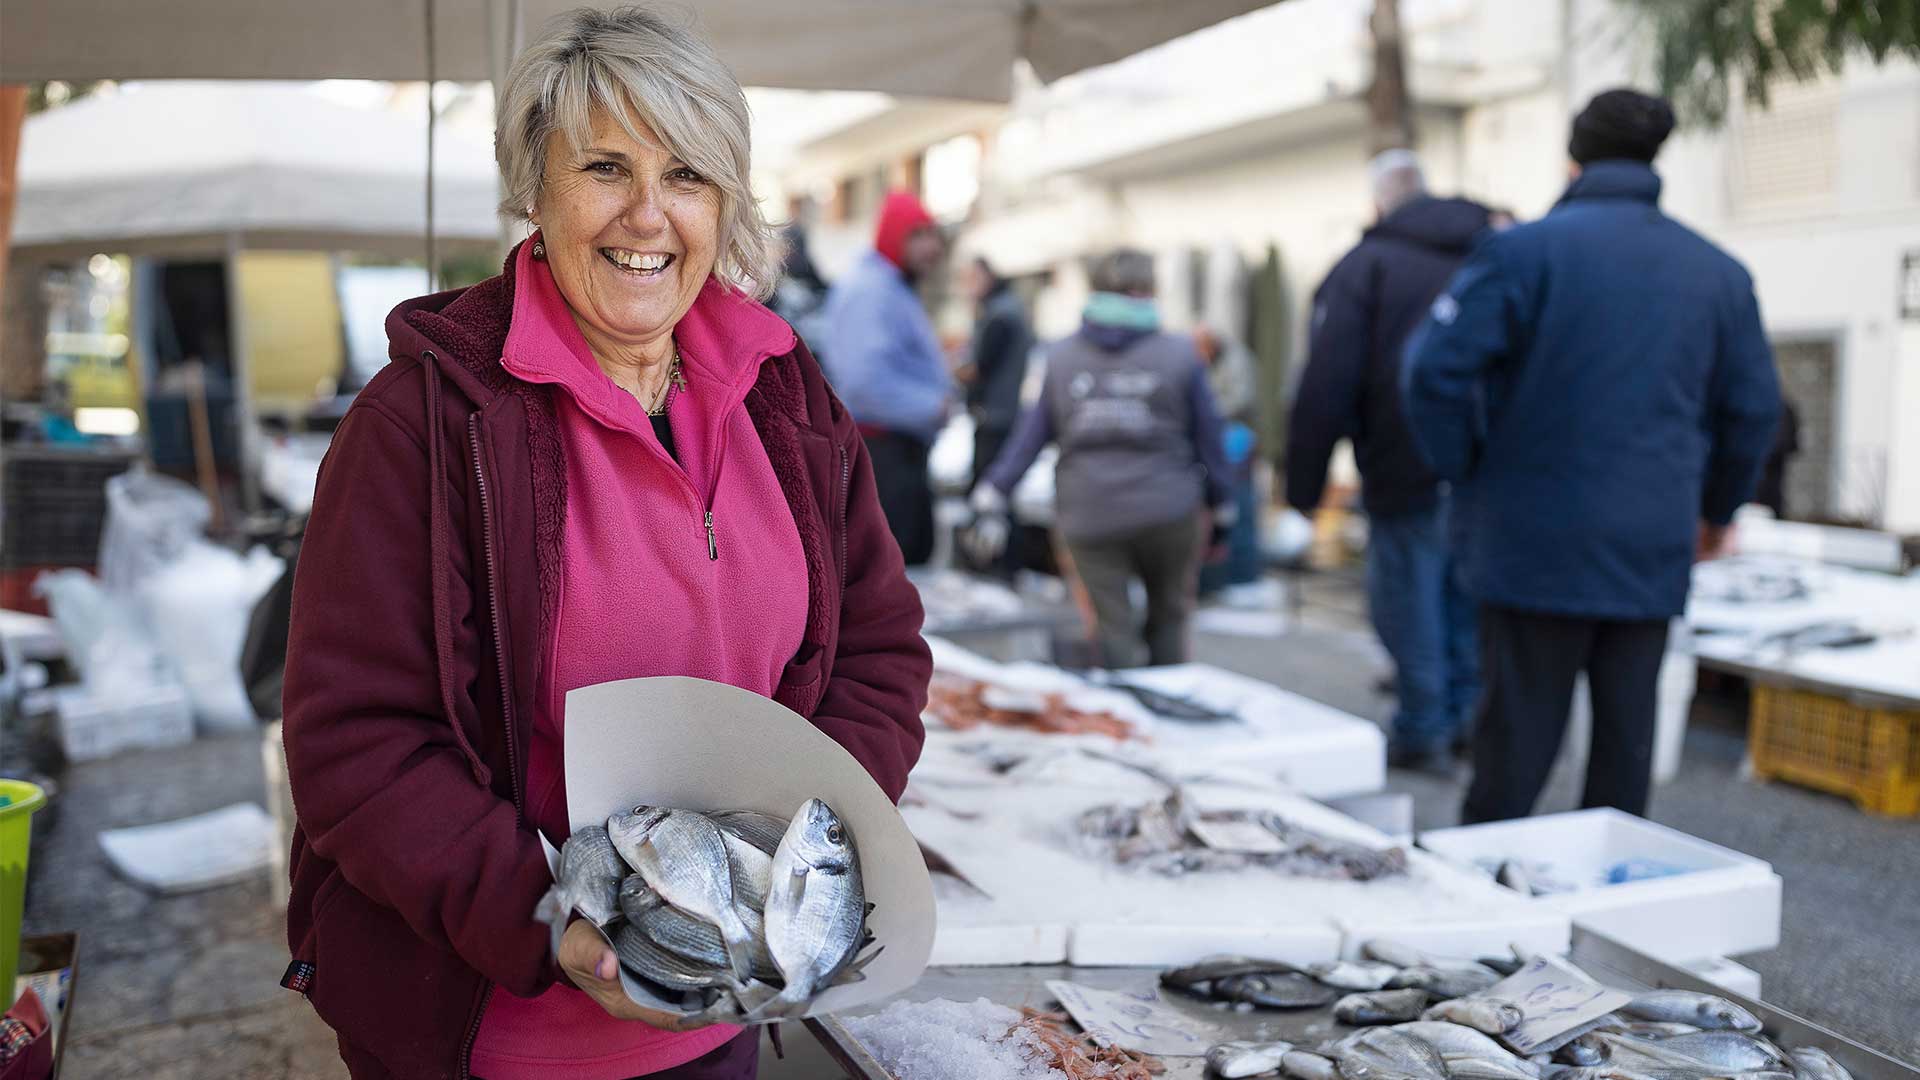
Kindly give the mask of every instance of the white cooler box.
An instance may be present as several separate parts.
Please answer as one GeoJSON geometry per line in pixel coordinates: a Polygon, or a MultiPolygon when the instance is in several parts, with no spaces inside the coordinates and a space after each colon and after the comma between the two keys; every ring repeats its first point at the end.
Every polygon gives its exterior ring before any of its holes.
{"type": "Polygon", "coordinates": [[[1554,878],[1577,885],[1571,890],[1533,898],[1535,903],[1570,916],[1575,922],[1660,960],[1675,963],[1768,950],[1779,944],[1782,881],[1766,862],[1613,809],[1593,809],[1504,822],[1427,831],[1420,836],[1418,846],[1462,864],[1492,868],[1510,857],[1526,865],[1551,864],[1554,878]],[[1636,860],[1677,868],[1679,873],[1606,885],[1607,869],[1636,860]]]}

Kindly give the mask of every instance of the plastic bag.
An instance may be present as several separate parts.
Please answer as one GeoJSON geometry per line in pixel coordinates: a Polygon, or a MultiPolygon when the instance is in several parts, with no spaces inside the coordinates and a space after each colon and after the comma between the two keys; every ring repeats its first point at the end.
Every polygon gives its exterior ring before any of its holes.
{"type": "Polygon", "coordinates": [[[186,689],[201,731],[233,731],[253,728],[257,721],[240,672],[240,658],[252,609],[279,577],[285,564],[262,546],[242,556],[204,540],[193,539],[138,584],[133,593],[152,635],[186,689]]]}
{"type": "Polygon", "coordinates": [[[170,679],[166,662],[147,632],[139,612],[127,598],[103,589],[100,582],[83,570],[69,569],[46,572],[34,580],[34,593],[46,599],[72,664],[98,699],[111,701],[143,692],[170,679]]]}
{"type": "Polygon", "coordinates": [[[107,512],[102,534],[99,564],[100,582],[110,591],[127,596],[147,578],[177,558],[191,544],[204,542],[202,535],[211,515],[210,505],[200,491],[177,479],[152,473],[142,465],[106,481],[107,512]]]}

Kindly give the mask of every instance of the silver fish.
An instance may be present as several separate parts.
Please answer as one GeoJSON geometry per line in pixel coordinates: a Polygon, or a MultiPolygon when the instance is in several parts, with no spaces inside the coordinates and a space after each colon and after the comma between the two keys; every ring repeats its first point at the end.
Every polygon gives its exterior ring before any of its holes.
{"type": "Polygon", "coordinates": [[[1595,1067],[1607,1062],[1609,1054],[1607,1044],[1591,1033],[1575,1039],[1559,1049],[1558,1056],[1567,1063],[1577,1067],[1595,1067]]]}
{"type": "Polygon", "coordinates": [[[744,840],[771,857],[776,851],[789,823],[775,816],[751,811],[735,810],[711,812],[707,815],[723,832],[744,840]]]}
{"type": "Polygon", "coordinates": [[[853,963],[862,943],[867,909],[858,855],[852,834],[824,801],[810,798],[795,815],[773,858],[772,880],[765,909],[766,939],[786,984],[779,995],[755,1012],[755,1016],[797,1014],[818,991],[832,985],[853,963]]]}
{"type": "Polygon", "coordinates": [[[1492,998],[1457,998],[1439,1002],[1427,1010],[1422,1019],[1432,1021],[1445,1021],[1466,1026],[1490,1035],[1502,1035],[1519,1026],[1526,1017],[1519,1006],[1492,998]]]}
{"type": "Polygon", "coordinates": [[[1489,989],[1500,981],[1499,975],[1479,965],[1452,964],[1444,967],[1427,965],[1403,969],[1388,980],[1387,989],[1415,988],[1425,990],[1438,998],[1446,999],[1470,996],[1489,989]]]}
{"type": "Polygon", "coordinates": [[[613,937],[614,950],[622,963],[635,974],[669,990],[685,991],[724,986],[729,980],[729,971],[725,966],[715,967],[681,957],[656,944],[640,928],[630,925],[622,925],[613,937]]]}
{"type": "Polygon", "coordinates": [[[1343,1080],[1448,1080],[1446,1062],[1430,1044],[1395,1028],[1368,1028],[1337,1043],[1333,1049],[1343,1080]]]}
{"type": "Polygon", "coordinates": [[[1316,1008],[1331,1003],[1339,996],[1337,991],[1298,974],[1244,974],[1216,980],[1212,985],[1212,995],[1222,1000],[1247,1003],[1261,1008],[1286,1009],[1316,1008]]]}
{"type": "Polygon", "coordinates": [[[1505,1060],[1457,1057],[1443,1057],[1452,1080],[1537,1080],[1538,1073],[1518,1064],[1511,1058],[1505,1060]]]}
{"type": "Polygon", "coordinates": [[[1718,1068],[1737,1071],[1781,1070],[1788,1065],[1788,1059],[1780,1049],[1766,1039],[1733,1031],[1704,1031],[1657,1040],[1657,1045],[1664,1051],[1676,1052],[1718,1068]]]}
{"type": "Polygon", "coordinates": [[[1655,1021],[1687,1023],[1703,1029],[1758,1033],[1762,1026],[1758,1018],[1741,1006],[1718,996],[1682,990],[1659,990],[1640,995],[1619,1011],[1633,1018],[1655,1021]]]}
{"type": "Polygon", "coordinates": [[[1352,1025],[1394,1024],[1419,1020],[1431,999],[1424,990],[1410,989],[1388,990],[1349,994],[1334,1003],[1334,1017],[1340,1022],[1352,1025]]]}
{"type": "Polygon", "coordinates": [[[1450,1072],[1454,1070],[1457,1062],[1472,1062],[1483,1076],[1489,1069],[1497,1068],[1511,1075],[1521,1075],[1538,1080],[1545,1075],[1546,1062],[1509,1054],[1491,1055],[1469,1054],[1450,1054],[1442,1052],[1442,1058],[1447,1062],[1450,1072]]]}
{"type": "Polygon", "coordinates": [[[1702,1029],[1694,1025],[1684,1023],[1637,1020],[1617,1012],[1608,1015],[1594,1030],[1632,1036],[1636,1038],[1655,1040],[1677,1035],[1698,1033],[1702,1029]]]}
{"type": "Polygon", "coordinates": [[[561,938],[573,911],[578,911],[597,926],[605,927],[617,914],[617,890],[627,869],[610,840],[606,828],[588,826],[573,833],[562,845],[555,884],[536,905],[535,916],[550,925],[552,955],[558,955],[561,938]]]}
{"type": "Polygon", "coordinates": [[[1342,1080],[1336,1063],[1333,1059],[1317,1053],[1295,1049],[1282,1055],[1280,1066],[1283,1075],[1293,1080],[1342,1080]]]}
{"type": "Polygon", "coordinates": [[[1231,977],[1245,975],[1286,975],[1301,974],[1299,969],[1283,961],[1237,956],[1213,956],[1193,964],[1167,970],[1158,977],[1162,986],[1199,994],[1207,994],[1214,983],[1231,977]]]}
{"type": "Polygon", "coordinates": [[[1292,1044],[1281,1041],[1262,1042],[1252,1041],[1230,1041],[1213,1046],[1207,1051],[1205,1060],[1209,1069],[1218,1076],[1232,1080],[1270,1072],[1279,1068],[1284,1055],[1295,1049],[1292,1044]]]}
{"type": "MultiPolygon", "coordinates": [[[[662,902],[651,906],[636,917],[630,916],[632,923],[658,945],[682,957],[715,967],[726,968],[730,965],[722,936],[715,926],[662,902]]],[[[740,914],[754,938],[751,949],[752,977],[764,981],[778,981],[780,973],[764,943],[764,930],[759,913],[743,910],[740,914]]]]}
{"type": "Polygon", "coordinates": [[[1456,1056],[1472,1058],[1495,1059],[1503,1055],[1511,1056],[1511,1051],[1487,1035],[1474,1029],[1455,1024],[1435,1021],[1422,1021],[1396,1025],[1394,1029],[1427,1042],[1444,1056],[1456,1056]]]}
{"type": "Polygon", "coordinates": [[[1379,962],[1334,961],[1314,964],[1307,969],[1307,974],[1323,984],[1338,989],[1356,992],[1376,991],[1385,988],[1387,983],[1398,971],[1393,965],[1379,962]]]}
{"type": "Polygon", "coordinates": [[[770,887],[772,861],[771,856],[749,841],[721,828],[721,835],[726,846],[733,887],[734,904],[744,917],[749,912],[757,913],[764,909],[766,896],[770,887]]]}
{"type": "Polygon", "coordinates": [[[1650,1076],[1608,1062],[1597,1066],[1548,1065],[1541,1073],[1543,1080],[1655,1080],[1650,1076]]]}
{"type": "Polygon", "coordinates": [[[606,827],[617,851],[666,902],[717,926],[725,940],[732,973],[742,983],[750,976],[752,937],[735,907],[733,880],[726,842],[715,824],[697,812],[638,806],[632,813],[612,816],[606,827]]]}
{"type": "Polygon", "coordinates": [[[1810,1047],[1801,1047],[1788,1052],[1793,1073],[1801,1080],[1852,1080],[1851,1074],[1826,1051],[1810,1047]]]}

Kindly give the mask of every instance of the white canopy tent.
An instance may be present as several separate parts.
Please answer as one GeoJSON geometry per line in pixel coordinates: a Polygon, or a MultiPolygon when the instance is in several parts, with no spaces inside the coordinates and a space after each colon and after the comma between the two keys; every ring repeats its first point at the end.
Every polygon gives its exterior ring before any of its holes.
{"type": "MultiPolygon", "coordinates": [[[[426,149],[419,115],[341,105],[299,84],[170,82],[136,84],[34,116],[24,125],[13,246],[22,256],[79,257],[98,251],[177,254],[222,251],[231,243],[258,248],[362,251],[417,258],[426,224],[422,193],[426,149]]],[[[443,244],[490,247],[498,242],[496,167],[487,141],[443,128],[435,141],[435,229],[443,244]]]]}
{"type": "MultiPolygon", "coordinates": [[[[482,80],[495,77],[520,41],[560,11],[578,6],[581,0],[175,0],[164,3],[127,3],[123,0],[7,0],[0,8],[0,75],[8,81],[101,78],[325,78],[482,80]]],[[[660,4],[710,38],[743,84],[808,89],[869,89],[910,96],[1006,101],[1014,62],[1025,58],[1045,81],[1114,60],[1271,2],[1264,0],[703,0],[698,5],[660,4]]]]}

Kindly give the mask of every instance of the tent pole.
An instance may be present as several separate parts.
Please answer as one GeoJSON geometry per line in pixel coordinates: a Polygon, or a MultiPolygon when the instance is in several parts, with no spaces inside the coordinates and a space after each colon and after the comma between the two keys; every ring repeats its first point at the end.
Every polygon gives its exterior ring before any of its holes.
{"type": "Polygon", "coordinates": [[[424,22],[427,126],[426,130],[425,231],[425,249],[429,289],[437,291],[440,286],[440,265],[434,216],[434,202],[435,174],[434,151],[437,116],[434,104],[435,74],[435,0],[424,0],[424,22]]]}
{"type": "Polygon", "coordinates": [[[234,412],[233,419],[236,429],[242,506],[249,515],[260,509],[257,469],[258,460],[251,366],[242,291],[239,282],[241,238],[237,231],[226,234],[225,261],[226,302],[228,317],[229,363],[233,387],[234,412]]]}

